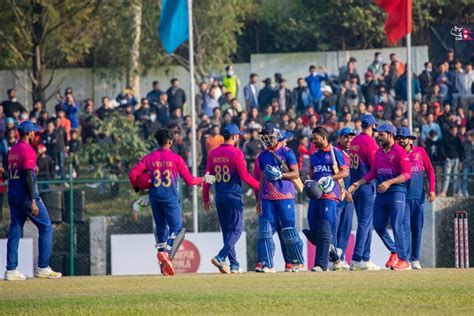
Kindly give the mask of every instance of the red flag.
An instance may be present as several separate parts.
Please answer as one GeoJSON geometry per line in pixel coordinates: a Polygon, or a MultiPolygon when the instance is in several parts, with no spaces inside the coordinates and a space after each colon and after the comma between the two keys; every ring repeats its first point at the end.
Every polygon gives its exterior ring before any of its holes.
{"type": "Polygon", "coordinates": [[[384,29],[386,33],[388,40],[393,44],[395,43],[406,35],[412,32],[412,0],[375,0],[376,4],[387,12],[388,16],[386,20],[384,29]]]}

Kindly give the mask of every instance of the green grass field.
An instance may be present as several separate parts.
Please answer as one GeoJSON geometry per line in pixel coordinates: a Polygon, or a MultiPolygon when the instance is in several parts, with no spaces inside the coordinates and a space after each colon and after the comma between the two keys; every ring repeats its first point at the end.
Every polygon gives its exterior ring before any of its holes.
{"type": "Polygon", "coordinates": [[[28,280],[24,282],[0,282],[0,314],[23,314],[46,315],[75,314],[160,314],[245,314],[250,315],[273,314],[449,314],[474,314],[474,270],[426,269],[421,271],[398,272],[390,271],[367,272],[295,273],[262,274],[248,273],[237,275],[203,274],[178,275],[174,277],[148,276],[118,277],[68,277],[58,280],[28,280]]]}

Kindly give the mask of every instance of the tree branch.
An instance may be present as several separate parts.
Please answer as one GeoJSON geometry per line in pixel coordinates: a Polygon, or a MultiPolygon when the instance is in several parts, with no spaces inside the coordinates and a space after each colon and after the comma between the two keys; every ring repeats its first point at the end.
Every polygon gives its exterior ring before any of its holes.
{"type": "Polygon", "coordinates": [[[20,85],[21,85],[23,89],[29,93],[32,93],[32,90],[25,86],[22,81],[15,72],[14,70],[9,70],[17,80],[20,85]]]}
{"type": "MultiPolygon", "coordinates": [[[[59,22],[48,30],[43,33],[43,38],[45,38],[57,29],[61,27],[71,20],[72,19],[78,14],[85,9],[93,2],[90,1],[88,1],[79,7],[75,10],[69,15],[65,17],[59,22]]],[[[101,2],[102,1],[98,2],[101,3],[101,2]]]]}

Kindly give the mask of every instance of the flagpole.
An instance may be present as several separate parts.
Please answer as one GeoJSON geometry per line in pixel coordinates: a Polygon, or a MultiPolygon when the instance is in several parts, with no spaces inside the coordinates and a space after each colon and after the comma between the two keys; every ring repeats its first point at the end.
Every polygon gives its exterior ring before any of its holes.
{"type": "MultiPolygon", "coordinates": [[[[191,142],[192,168],[192,174],[195,178],[197,175],[197,148],[196,121],[195,98],[194,64],[193,30],[192,5],[192,0],[187,0],[188,10],[189,55],[190,94],[191,120],[192,138],[191,142]]],[[[198,205],[197,186],[193,186],[192,202],[193,212],[193,232],[196,233],[198,232],[198,205]]]]}
{"type": "MultiPolygon", "coordinates": [[[[410,132],[413,133],[412,102],[412,73],[411,66],[412,68],[411,55],[411,33],[409,32],[406,36],[407,58],[406,68],[407,90],[408,123],[410,132]]],[[[407,1],[407,30],[409,30],[409,24],[411,21],[411,5],[410,1],[407,1]]]]}

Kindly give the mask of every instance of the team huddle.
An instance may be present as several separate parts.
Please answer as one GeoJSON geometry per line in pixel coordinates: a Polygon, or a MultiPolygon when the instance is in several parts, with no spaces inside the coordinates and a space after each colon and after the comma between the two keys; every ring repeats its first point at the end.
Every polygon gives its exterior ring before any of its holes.
{"type": "Polygon", "coordinates": [[[241,269],[236,255],[235,246],[243,231],[243,181],[254,189],[258,219],[257,263],[255,272],[271,273],[276,271],[274,264],[275,247],[273,236],[276,232],[280,240],[286,272],[298,272],[304,270],[303,242],[295,226],[295,193],[304,191],[309,200],[307,219],[309,228],[302,230],[308,241],[316,246],[315,264],[311,271],[320,272],[331,270],[377,270],[381,269],[371,262],[370,253],[373,228],[391,253],[385,267],[395,270],[421,269],[420,260],[420,251],[425,193],[423,182],[425,172],[429,181],[429,202],[435,199],[434,170],[424,150],[411,143],[416,139],[407,128],[395,129],[391,124],[385,124],[377,127],[373,115],[364,115],[362,119],[362,131],[357,137],[351,129],[345,128],[339,132],[337,147],[330,144],[328,131],[321,126],[312,130],[312,140],[317,150],[310,156],[310,170],[299,170],[294,152],[286,146],[286,136],[272,123],[265,124],[260,134],[266,148],[256,158],[253,177],[248,171],[243,153],[237,146],[242,134],[238,127],[232,124],[226,126],[223,133],[224,143],[209,153],[204,177],[192,177],[182,158],[171,151],[173,143],[173,133],[167,129],[159,130],[155,136],[161,148],[146,156],[132,169],[129,175],[132,186],[142,194],[137,202],[140,206],[151,205],[156,228],[155,235],[158,261],[163,275],[175,275],[172,260],[185,235],[176,179],[179,174],[188,185],[203,185],[203,206],[205,211],[210,211],[210,185],[215,184],[215,203],[223,237],[223,247],[210,261],[222,273],[240,273],[241,269]],[[357,216],[357,229],[354,251],[350,265],[346,262],[345,253],[351,232],[354,210],[357,216]],[[299,172],[307,174],[309,179],[302,183],[299,172]],[[393,240],[387,229],[388,222],[393,230],[393,240]],[[373,137],[376,132],[380,149],[373,137]]]}

